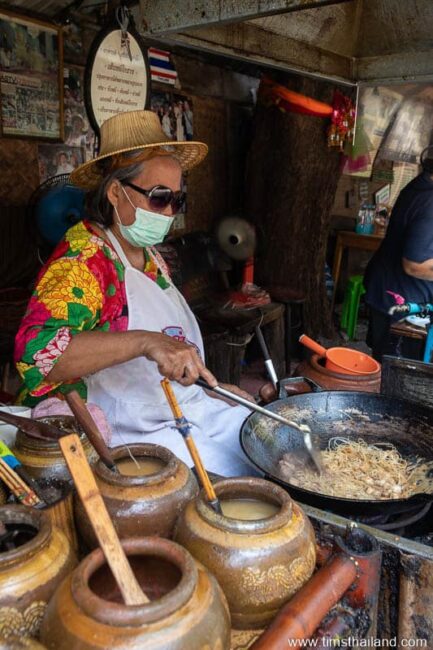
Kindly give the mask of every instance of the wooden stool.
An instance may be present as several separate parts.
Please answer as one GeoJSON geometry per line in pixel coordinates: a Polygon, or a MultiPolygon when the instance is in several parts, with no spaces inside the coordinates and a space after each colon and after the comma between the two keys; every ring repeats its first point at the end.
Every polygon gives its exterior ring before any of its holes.
{"type": "Polygon", "coordinates": [[[285,306],[285,376],[290,375],[290,371],[292,352],[292,331],[298,328],[303,329],[303,307],[307,297],[300,292],[281,285],[265,287],[270,295],[272,300],[281,303],[285,306]],[[295,322],[293,322],[296,311],[298,316],[295,322]]]}

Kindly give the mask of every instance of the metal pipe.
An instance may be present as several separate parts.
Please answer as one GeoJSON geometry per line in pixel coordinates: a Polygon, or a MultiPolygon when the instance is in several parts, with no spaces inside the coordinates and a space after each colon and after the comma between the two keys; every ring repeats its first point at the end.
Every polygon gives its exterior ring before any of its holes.
{"type": "Polygon", "coordinates": [[[318,626],[323,618],[340,599],[357,577],[357,568],[354,560],[347,555],[339,554],[333,557],[329,563],[317,571],[312,577],[282,609],[271,624],[252,646],[250,650],[287,650],[287,639],[293,640],[309,638],[318,626]]]}

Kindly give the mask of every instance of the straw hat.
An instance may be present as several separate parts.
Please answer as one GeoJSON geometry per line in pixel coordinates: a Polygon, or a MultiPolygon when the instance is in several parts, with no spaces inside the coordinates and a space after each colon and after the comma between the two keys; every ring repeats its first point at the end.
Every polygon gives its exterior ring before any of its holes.
{"type": "Polygon", "coordinates": [[[102,172],[97,163],[101,160],[117,154],[156,147],[162,147],[178,160],[183,170],[187,171],[201,162],[207,154],[209,148],[204,143],[192,141],[170,141],[162,129],[158,116],[152,111],[142,110],[120,113],[110,118],[103,123],[100,130],[100,154],[95,158],[77,167],[70,175],[70,182],[83,189],[95,189],[102,180],[102,172]]]}

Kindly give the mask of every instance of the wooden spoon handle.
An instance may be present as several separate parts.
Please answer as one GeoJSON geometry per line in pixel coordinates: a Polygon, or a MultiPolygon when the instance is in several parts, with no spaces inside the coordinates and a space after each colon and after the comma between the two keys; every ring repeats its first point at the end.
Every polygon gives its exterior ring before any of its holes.
{"type": "Polygon", "coordinates": [[[140,605],[148,603],[149,599],[142,591],[133,573],[103,500],[77,434],[71,434],[60,439],[59,444],[81,500],[105,557],[123,597],[125,605],[140,605]]]}
{"type": "Polygon", "coordinates": [[[13,425],[19,428],[31,437],[42,439],[52,439],[56,440],[64,434],[61,430],[47,423],[1,411],[0,414],[0,421],[3,421],[13,425]]]}
{"type": "Polygon", "coordinates": [[[104,464],[111,469],[117,469],[112,456],[95,422],[84,401],[76,390],[74,390],[66,394],[65,398],[70,408],[76,419],[81,426],[90,442],[97,452],[104,464]]]}

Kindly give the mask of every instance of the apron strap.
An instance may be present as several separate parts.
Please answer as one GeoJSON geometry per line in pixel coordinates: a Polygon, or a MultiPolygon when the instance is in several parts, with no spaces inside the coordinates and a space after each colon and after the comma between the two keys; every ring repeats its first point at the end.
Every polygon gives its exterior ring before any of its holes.
{"type": "Polygon", "coordinates": [[[132,266],[125,254],[120,244],[120,243],[109,228],[105,231],[112,245],[123,264],[125,268],[131,268],[132,266]]]}

